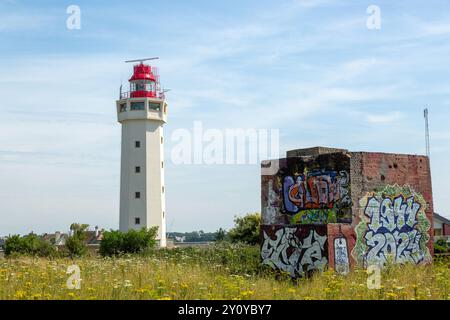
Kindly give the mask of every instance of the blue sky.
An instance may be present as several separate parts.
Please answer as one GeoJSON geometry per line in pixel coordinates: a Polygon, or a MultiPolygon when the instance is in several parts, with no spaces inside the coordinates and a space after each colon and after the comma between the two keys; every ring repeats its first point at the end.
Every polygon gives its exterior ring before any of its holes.
{"type": "Polygon", "coordinates": [[[345,148],[355,151],[375,151],[424,154],[423,107],[428,106],[430,110],[432,176],[435,211],[450,217],[449,190],[450,120],[450,1],[346,1],[342,0],[262,1],[38,1],[2,0],[0,4],[0,180],[0,234],[65,230],[75,221],[116,229],[118,225],[120,157],[120,124],[116,123],[115,104],[120,83],[126,83],[132,69],[123,60],[151,56],[162,57],[157,63],[164,85],[169,89],[169,121],[165,128],[167,222],[169,231],[215,230],[221,227],[230,228],[234,216],[260,210],[260,170],[258,165],[176,165],[170,162],[171,134],[178,128],[192,129],[194,121],[201,120],[205,129],[248,128],[280,130],[280,156],[290,149],[320,145],[345,148]],[[66,8],[73,3],[81,8],[81,30],[68,30],[66,8]],[[381,30],[369,30],[366,26],[368,5],[378,5],[381,10],[381,30]]]}

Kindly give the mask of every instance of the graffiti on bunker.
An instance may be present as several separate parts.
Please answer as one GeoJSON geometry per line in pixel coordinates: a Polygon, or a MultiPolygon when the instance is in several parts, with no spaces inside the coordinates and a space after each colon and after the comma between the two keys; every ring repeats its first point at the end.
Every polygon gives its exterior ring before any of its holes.
{"type": "Polygon", "coordinates": [[[334,267],[335,271],[342,274],[346,274],[348,273],[350,268],[349,263],[348,249],[347,245],[347,241],[345,237],[341,236],[334,239],[334,267]]]}
{"type": "Polygon", "coordinates": [[[326,226],[262,226],[262,241],[261,252],[262,264],[268,265],[274,268],[288,273],[293,277],[303,276],[310,273],[315,270],[322,270],[328,263],[328,254],[326,230],[326,226]]]}
{"type": "Polygon", "coordinates": [[[303,174],[295,175],[288,175],[283,178],[283,182],[282,189],[284,210],[292,216],[291,224],[327,223],[338,222],[338,217],[347,216],[351,209],[351,200],[349,192],[349,174],[346,170],[336,171],[315,170],[303,174]]]}
{"type": "Polygon", "coordinates": [[[417,264],[431,261],[431,256],[427,244],[430,239],[428,232],[431,225],[425,214],[427,204],[422,195],[415,192],[408,186],[402,187],[395,185],[386,187],[382,191],[369,193],[361,199],[361,221],[355,228],[357,239],[352,255],[358,263],[365,266],[376,265],[381,266],[388,262],[400,263],[411,262],[417,264]]]}

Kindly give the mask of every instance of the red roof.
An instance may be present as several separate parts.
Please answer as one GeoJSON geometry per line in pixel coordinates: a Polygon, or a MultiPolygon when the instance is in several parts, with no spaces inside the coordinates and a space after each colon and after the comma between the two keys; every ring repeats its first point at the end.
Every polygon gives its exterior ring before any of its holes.
{"type": "Polygon", "coordinates": [[[151,66],[140,63],[142,64],[135,65],[134,68],[134,72],[132,76],[129,80],[129,81],[138,80],[148,80],[155,81],[155,77],[152,71],[152,70],[151,66]]]}

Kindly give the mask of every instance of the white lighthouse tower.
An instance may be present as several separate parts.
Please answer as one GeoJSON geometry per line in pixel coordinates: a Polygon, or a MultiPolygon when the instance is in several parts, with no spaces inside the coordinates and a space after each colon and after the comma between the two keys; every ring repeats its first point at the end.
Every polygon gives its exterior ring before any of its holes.
{"type": "Polygon", "coordinates": [[[165,200],[164,179],[164,151],[163,126],[166,122],[167,116],[167,105],[164,94],[161,90],[157,69],[142,62],[150,59],[127,61],[128,62],[138,62],[134,67],[133,76],[129,79],[130,87],[129,92],[120,92],[120,98],[116,103],[118,120],[122,125],[120,199],[120,231],[127,231],[131,229],[139,230],[144,227],[148,228],[154,226],[158,226],[158,238],[160,246],[166,246],[165,200]]]}

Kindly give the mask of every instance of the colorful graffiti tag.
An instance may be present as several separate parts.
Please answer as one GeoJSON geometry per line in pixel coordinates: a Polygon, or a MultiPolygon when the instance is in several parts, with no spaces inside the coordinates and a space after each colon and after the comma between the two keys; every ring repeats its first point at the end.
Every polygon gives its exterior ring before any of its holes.
{"type": "Polygon", "coordinates": [[[408,186],[403,187],[395,186],[388,186],[382,191],[367,194],[361,201],[361,221],[356,227],[357,241],[352,254],[357,261],[364,266],[377,265],[381,266],[389,261],[397,263],[411,262],[416,264],[429,261],[431,257],[427,244],[430,238],[428,232],[431,225],[425,214],[426,202],[421,194],[416,193],[408,186]]]}
{"type": "Polygon", "coordinates": [[[328,264],[328,251],[326,243],[327,239],[326,232],[326,227],[318,226],[314,227],[306,226],[263,226],[262,233],[263,240],[261,250],[262,264],[268,265],[274,268],[288,273],[293,277],[303,276],[315,270],[322,270],[328,264]]]}
{"type": "Polygon", "coordinates": [[[283,182],[283,199],[284,209],[288,214],[293,215],[292,222],[294,224],[324,223],[337,222],[342,217],[351,216],[351,199],[349,193],[349,176],[347,171],[328,171],[316,170],[304,174],[293,176],[289,175],[284,177],[283,182]]]}

